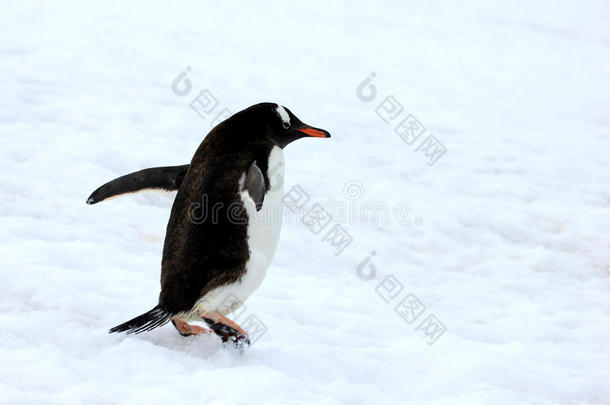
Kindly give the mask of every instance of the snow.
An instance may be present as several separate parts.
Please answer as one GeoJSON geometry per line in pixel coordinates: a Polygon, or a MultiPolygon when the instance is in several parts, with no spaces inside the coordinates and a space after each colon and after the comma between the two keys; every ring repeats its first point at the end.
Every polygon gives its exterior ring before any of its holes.
{"type": "Polygon", "coordinates": [[[36,1],[6,3],[0,16],[1,100],[0,116],[0,286],[0,403],[174,403],[191,400],[219,404],[247,403],[580,404],[610,404],[610,172],[607,168],[610,98],[608,3],[520,1],[503,4],[480,2],[355,3],[315,1],[293,4],[190,2],[180,5],[134,1],[117,6],[103,1],[62,4],[36,1]],[[276,256],[260,289],[251,296],[236,321],[259,319],[267,330],[242,356],[226,349],[212,336],[181,338],[171,325],[137,336],[108,335],[106,330],[152,308],[157,303],[162,245],[173,194],[138,193],[91,206],[84,203],[91,191],[110,179],[143,168],[187,163],[213,122],[262,100],[286,105],[303,122],[330,131],[332,139],[302,139],[286,147],[286,191],[296,186],[310,197],[292,217],[286,217],[276,256]],[[333,211],[325,229],[301,222],[299,213],[333,211]],[[426,129],[417,140],[398,125],[411,113],[426,129]],[[418,326],[426,319],[439,320],[447,331],[431,338],[418,326]],[[353,242],[338,254],[330,243],[343,228],[353,242]],[[377,204],[391,214],[383,224],[363,207],[377,204]],[[406,298],[402,314],[409,320],[414,308],[426,307],[410,325],[394,309],[406,298]]]}

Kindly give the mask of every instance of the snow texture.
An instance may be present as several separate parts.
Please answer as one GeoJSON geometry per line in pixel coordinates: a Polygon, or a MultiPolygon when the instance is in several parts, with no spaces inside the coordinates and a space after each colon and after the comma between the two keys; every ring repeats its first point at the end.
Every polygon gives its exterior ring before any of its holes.
{"type": "Polygon", "coordinates": [[[548,1],[484,2],[332,2],[316,0],[298,3],[148,2],[5,2],[0,13],[0,197],[0,404],[105,404],[110,403],[327,404],[610,404],[610,171],[607,164],[610,134],[610,9],[607,2],[548,1]],[[174,194],[137,193],[90,206],[84,201],[95,188],[115,177],[147,167],[188,163],[210,126],[237,111],[264,100],[286,106],[305,123],[330,131],[332,139],[303,139],[285,148],[286,182],[296,214],[286,217],[276,256],[262,285],[233,318],[242,323],[260,322],[266,330],[242,356],[224,348],[215,336],[180,337],[171,325],[138,336],[109,335],[106,330],[152,308],[157,303],[162,245],[174,194]],[[336,243],[344,230],[350,245],[336,243]]]}

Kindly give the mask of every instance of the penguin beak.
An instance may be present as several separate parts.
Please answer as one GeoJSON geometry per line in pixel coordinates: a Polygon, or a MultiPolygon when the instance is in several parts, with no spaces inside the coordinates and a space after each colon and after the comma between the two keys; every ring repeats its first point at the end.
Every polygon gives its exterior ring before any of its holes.
{"type": "Polygon", "coordinates": [[[330,133],[324,130],[316,128],[311,127],[307,127],[302,129],[298,129],[298,131],[305,133],[306,135],[311,137],[326,138],[331,138],[330,133]]]}

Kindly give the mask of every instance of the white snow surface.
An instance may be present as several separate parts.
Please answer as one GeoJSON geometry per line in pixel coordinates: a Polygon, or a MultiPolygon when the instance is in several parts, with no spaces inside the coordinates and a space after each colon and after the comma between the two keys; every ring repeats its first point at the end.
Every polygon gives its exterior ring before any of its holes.
{"type": "Polygon", "coordinates": [[[303,2],[121,2],[4,2],[0,16],[0,287],[0,404],[212,403],[217,404],[610,404],[610,172],[607,165],[610,135],[610,7],[603,1],[429,2],[332,2],[318,0],[303,2]],[[174,194],[137,193],[88,207],[84,200],[103,182],[142,168],[188,163],[218,113],[225,108],[233,113],[263,100],[286,105],[305,123],[330,131],[332,139],[302,139],[286,147],[286,191],[299,184],[311,197],[304,209],[331,199],[353,208],[367,202],[409,208],[408,217],[375,224],[365,215],[333,216],[332,222],[316,235],[297,219],[286,219],[274,261],[262,286],[249,299],[237,322],[254,314],[268,329],[242,356],[222,346],[215,336],[180,337],[171,325],[137,336],[108,335],[108,329],[150,309],[157,303],[162,247],[174,194]],[[393,131],[406,114],[414,114],[427,131],[410,146],[393,131]],[[409,293],[425,306],[424,312],[409,325],[394,310],[409,293]],[[418,144],[429,135],[435,135],[448,151],[432,166],[418,144]],[[405,108],[400,116],[387,125],[375,109],[390,94],[405,108]],[[354,240],[339,256],[324,236],[338,223],[354,240]],[[209,116],[200,116],[189,104],[206,88],[220,103],[209,116]],[[418,325],[433,314],[447,329],[433,344],[418,325]],[[355,90],[373,72],[374,101],[360,101],[355,90]],[[184,70],[188,83],[181,81],[176,95],[171,83],[184,70]],[[387,303],[380,295],[392,282],[397,286],[387,303]],[[377,273],[366,282],[356,275],[359,263],[360,271],[377,273]]]}

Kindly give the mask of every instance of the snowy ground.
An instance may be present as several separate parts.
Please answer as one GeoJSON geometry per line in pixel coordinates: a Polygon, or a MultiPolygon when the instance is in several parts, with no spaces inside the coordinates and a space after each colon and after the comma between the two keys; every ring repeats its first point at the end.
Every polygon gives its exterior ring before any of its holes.
{"type": "MultiPolygon", "coordinates": [[[[610,404],[610,172],[607,168],[610,124],[610,9],[606,2],[514,2],[504,5],[425,2],[354,5],[350,2],[309,1],[298,5],[255,3],[186,2],[179,6],[156,2],[100,3],[10,2],[0,12],[0,265],[0,403],[36,403],[255,403],[572,404],[610,404]],[[240,319],[259,319],[267,330],[242,357],[223,348],[213,336],[181,338],[170,325],[139,336],[107,335],[107,329],[151,308],[157,299],[162,244],[173,195],[138,194],[88,207],[84,200],[94,188],[117,176],[146,167],[187,163],[215,117],[200,117],[188,104],[205,88],[233,113],[259,101],[280,102],[304,121],[331,131],[332,140],[302,140],[286,148],[287,188],[298,185],[311,196],[306,208],[332,199],[356,210],[355,216],[334,214],[332,224],[316,235],[294,218],[285,224],[276,257],[263,286],[253,295],[240,319]],[[393,129],[410,113],[426,127],[426,132],[410,146],[393,129]],[[324,234],[339,223],[354,240],[337,256],[324,234]],[[373,224],[362,208],[372,201],[400,213],[385,224],[373,224]],[[405,110],[387,125],[374,110],[390,94],[405,110]],[[406,296],[426,307],[410,325],[394,310],[406,296]],[[419,145],[431,134],[448,150],[433,166],[419,145]],[[172,93],[170,84],[188,66],[192,91],[183,97],[172,93]],[[374,71],[375,100],[361,101],[355,89],[374,71]]],[[[409,320],[418,313],[412,308],[402,312],[409,320]]]]}

